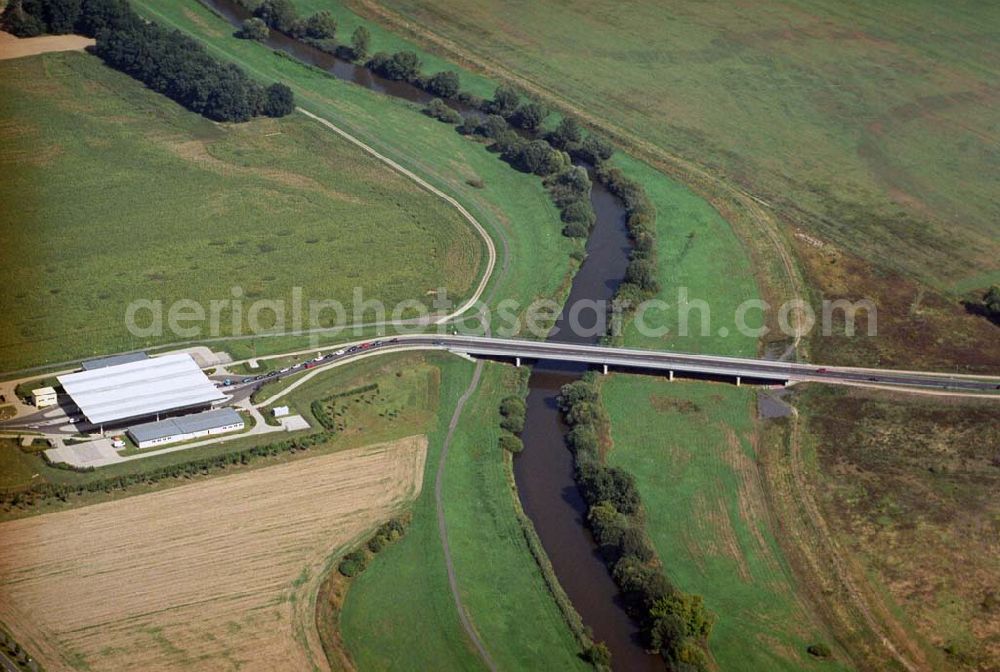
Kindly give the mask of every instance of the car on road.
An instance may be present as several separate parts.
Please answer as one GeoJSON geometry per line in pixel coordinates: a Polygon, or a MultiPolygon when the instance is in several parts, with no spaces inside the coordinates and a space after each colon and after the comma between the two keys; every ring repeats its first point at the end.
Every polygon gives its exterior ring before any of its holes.
{"type": "Polygon", "coordinates": [[[356,352],[360,350],[360,346],[353,346],[347,349],[347,353],[352,353],[356,352]]]}
{"type": "Polygon", "coordinates": [[[281,369],[280,369],[279,373],[283,374],[289,372],[291,369],[291,367],[285,367],[281,369]]]}
{"type": "Polygon", "coordinates": [[[252,382],[253,378],[251,377],[247,377],[243,379],[242,378],[241,383],[247,383],[252,382]]]}
{"type": "Polygon", "coordinates": [[[343,349],[338,349],[334,354],[333,352],[334,356],[341,356],[345,354],[347,350],[343,349]]]}
{"type": "Polygon", "coordinates": [[[816,373],[823,374],[828,372],[828,369],[826,368],[818,368],[816,371],[816,373]]]}

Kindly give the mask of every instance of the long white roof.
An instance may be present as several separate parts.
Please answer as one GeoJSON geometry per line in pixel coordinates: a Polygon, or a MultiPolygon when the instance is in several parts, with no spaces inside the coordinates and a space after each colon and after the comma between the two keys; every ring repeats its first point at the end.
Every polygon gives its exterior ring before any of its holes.
{"type": "Polygon", "coordinates": [[[91,423],[106,423],[219,401],[226,398],[204,374],[189,354],[175,354],[59,376],[58,381],[91,423]]]}

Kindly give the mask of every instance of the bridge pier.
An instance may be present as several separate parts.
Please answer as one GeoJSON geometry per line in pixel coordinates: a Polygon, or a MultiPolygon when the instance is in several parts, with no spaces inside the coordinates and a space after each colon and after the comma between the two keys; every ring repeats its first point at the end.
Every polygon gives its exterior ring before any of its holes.
{"type": "Polygon", "coordinates": [[[608,374],[608,366],[609,365],[605,364],[603,366],[603,374],[606,375],[608,374]]]}
{"type": "Polygon", "coordinates": [[[673,370],[669,370],[669,381],[671,381],[671,383],[674,379],[674,372],[673,370]]]}
{"type": "Polygon", "coordinates": [[[736,376],[736,386],[739,387],[741,386],[741,376],[736,376]]]}
{"type": "Polygon", "coordinates": [[[519,368],[521,365],[521,359],[518,355],[516,358],[515,356],[515,366],[519,368]]]}

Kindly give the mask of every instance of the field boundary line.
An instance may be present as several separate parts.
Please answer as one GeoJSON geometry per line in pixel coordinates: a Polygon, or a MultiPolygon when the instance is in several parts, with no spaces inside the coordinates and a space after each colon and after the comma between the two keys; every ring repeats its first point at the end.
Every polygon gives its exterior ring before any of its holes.
{"type": "Polygon", "coordinates": [[[488,253],[487,266],[478,285],[470,298],[453,312],[437,319],[434,323],[439,324],[446,322],[464,313],[479,301],[495,269],[497,256],[495,244],[486,230],[470,212],[455,199],[392,159],[380,153],[370,146],[328,120],[297,106],[297,111],[325,126],[367,153],[413,181],[419,186],[448,203],[471,224],[486,244],[488,253]]]}

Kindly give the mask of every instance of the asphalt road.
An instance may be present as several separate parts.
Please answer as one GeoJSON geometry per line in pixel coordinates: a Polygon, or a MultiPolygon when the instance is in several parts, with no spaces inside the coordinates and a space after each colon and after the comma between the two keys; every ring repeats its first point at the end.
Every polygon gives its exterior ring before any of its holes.
{"type": "MultiPolygon", "coordinates": [[[[975,393],[1000,393],[1000,377],[969,376],[941,373],[828,366],[754,359],[619,348],[591,345],[471,336],[418,334],[372,341],[362,344],[340,346],[338,350],[325,354],[322,359],[299,363],[287,371],[251,376],[212,376],[219,383],[228,378],[234,383],[223,388],[236,401],[241,400],[266,383],[335,361],[347,360],[374,350],[387,351],[404,347],[423,346],[432,349],[442,349],[461,354],[527,360],[548,360],[610,366],[615,369],[657,371],[739,378],[747,382],[814,382],[831,384],[874,385],[914,390],[975,393]]],[[[0,427],[21,428],[42,424],[41,428],[52,432],[56,427],[44,427],[46,411],[0,423],[0,427]]],[[[69,432],[88,431],[90,426],[81,422],[69,432]]]]}

